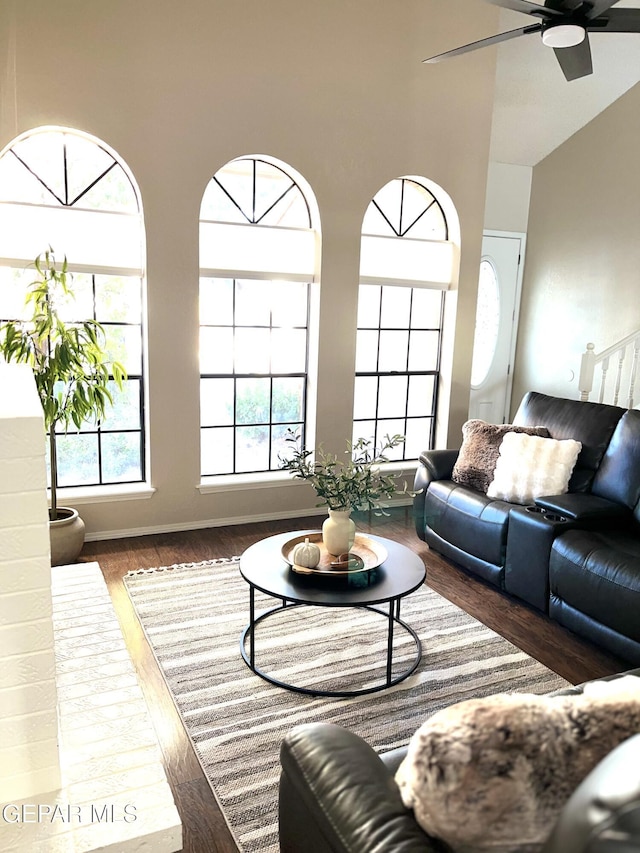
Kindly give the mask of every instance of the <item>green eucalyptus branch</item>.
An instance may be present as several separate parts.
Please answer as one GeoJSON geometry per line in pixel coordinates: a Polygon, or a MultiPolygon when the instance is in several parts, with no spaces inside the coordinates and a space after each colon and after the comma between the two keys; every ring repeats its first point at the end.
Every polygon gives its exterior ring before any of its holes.
{"type": "Polygon", "coordinates": [[[405,441],[402,435],[385,436],[381,446],[377,449],[371,440],[360,438],[355,443],[347,441],[346,459],[340,461],[335,454],[329,454],[320,446],[314,456],[312,451],[300,447],[300,437],[289,429],[286,440],[291,446],[291,453],[284,457],[280,456],[280,467],[292,474],[294,478],[309,481],[320,499],[319,505],[326,505],[330,509],[373,510],[384,515],[385,500],[397,494],[406,492],[406,482],[403,489],[398,488],[398,475],[384,472],[381,466],[388,461],[387,452],[405,441]]]}

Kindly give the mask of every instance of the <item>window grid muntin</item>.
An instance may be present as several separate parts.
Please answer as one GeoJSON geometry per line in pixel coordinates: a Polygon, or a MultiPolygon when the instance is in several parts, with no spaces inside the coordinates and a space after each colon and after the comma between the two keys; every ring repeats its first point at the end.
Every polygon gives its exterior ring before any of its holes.
{"type": "Polygon", "coordinates": [[[393,225],[391,212],[386,213],[374,196],[372,203],[386,222],[391,230],[394,236],[402,238],[406,236],[413,226],[435,205],[440,212],[444,231],[444,240],[449,240],[448,223],[443,209],[440,203],[430,190],[419,181],[407,178],[400,178],[401,184],[400,203],[399,210],[394,212],[398,217],[398,226],[393,225]],[[403,221],[405,204],[404,197],[406,184],[410,184],[418,187],[429,195],[432,200],[423,210],[407,227],[403,227],[403,221]]]}
{"type": "MultiPolygon", "coordinates": [[[[96,276],[103,278],[110,277],[102,273],[92,273],[83,270],[80,274],[90,276],[91,282],[91,288],[92,310],[90,319],[97,320],[105,329],[110,326],[136,328],[140,329],[141,349],[141,372],[127,372],[127,379],[124,384],[131,380],[139,381],[139,411],[140,429],[127,428],[109,429],[98,423],[94,428],[85,425],[81,430],[70,429],[66,431],[60,429],[56,430],[56,435],[97,435],[98,477],[94,482],[71,483],[65,484],[65,488],[136,483],[145,481],[146,466],[145,453],[145,431],[144,354],[142,323],[134,323],[130,321],[116,321],[100,320],[97,315],[96,286],[96,276]],[[104,481],[104,467],[102,463],[102,442],[101,435],[106,434],[130,434],[138,433],[140,437],[140,478],[104,481]]],[[[58,450],[58,461],[59,479],[63,479],[65,460],[58,450]]],[[[19,318],[7,318],[0,318],[0,324],[8,321],[25,322],[19,318]]],[[[79,323],[83,320],[79,318],[73,320],[65,320],[65,324],[72,326],[79,323]]],[[[140,288],[142,288],[142,280],[140,276],[127,276],[138,280],[140,288]]],[[[113,382],[113,374],[109,377],[113,382]]],[[[24,272],[18,269],[18,273],[24,272]]]]}
{"type": "MultiPolygon", "coordinates": [[[[92,319],[98,322],[106,329],[110,327],[139,328],[141,347],[141,372],[133,372],[127,371],[127,378],[126,383],[133,379],[139,382],[139,407],[140,429],[128,428],[109,429],[98,422],[95,428],[84,428],[80,431],[68,430],[67,434],[97,435],[98,477],[97,481],[89,483],[83,481],[82,486],[96,486],[144,482],[146,478],[145,441],[144,348],[142,322],[102,320],[98,317],[96,293],[96,277],[107,278],[103,273],[94,273],[84,272],[85,275],[89,275],[91,279],[92,319]],[[104,479],[102,435],[139,434],[140,456],[140,478],[124,479],[116,481],[104,479]]],[[[127,276],[138,280],[140,289],[142,289],[142,279],[138,276],[127,276]]],[[[82,320],[68,321],[70,326],[82,320]]],[[[77,487],[77,485],[66,485],[65,488],[77,487]]],[[[113,380],[111,373],[109,378],[113,380]]]]}
{"type": "MultiPolygon", "coordinates": [[[[237,422],[237,405],[233,406],[234,412],[233,422],[229,424],[201,425],[202,432],[214,432],[218,430],[232,430],[233,437],[232,450],[232,470],[223,472],[212,473],[203,469],[202,476],[221,476],[238,473],[265,473],[279,469],[279,462],[273,456],[274,427],[289,427],[302,436],[303,443],[306,420],[307,378],[306,373],[295,373],[291,374],[274,374],[260,375],[259,378],[268,380],[270,384],[269,395],[269,417],[267,421],[245,422],[237,422]],[[268,466],[247,470],[238,471],[238,447],[237,434],[241,429],[264,427],[268,429],[268,466]],[[302,387],[301,420],[273,420],[273,381],[282,378],[298,378],[303,380],[302,387]]],[[[202,374],[200,379],[233,379],[234,385],[234,399],[237,399],[236,389],[238,380],[249,378],[255,378],[257,374],[236,374],[232,376],[228,374],[202,374]]]]}
{"type": "Polygon", "coordinates": [[[249,216],[240,203],[235,199],[230,191],[222,183],[216,175],[224,172],[224,167],[211,178],[232,203],[248,223],[254,225],[259,224],[290,191],[295,188],[304,202],[308,220],[307,228],[312,228],[311,210],[307,198],[298,185],[285,170],[274,164],[259,158],[239,158],[228,164],[247,162],[252,162],[252,208],[249,216]],[[285,191],[256,219],[256,201],[258,193],[258,181],[257,166],[258,162],[277,170],[287,177],[291,182],[285,191]]]}
{"type": "Polygon", "coordinates": [[[65,199],[61,200],[59,196],[35,170],[12,148],[8,149],[3,156],[13,155],[21,164],[45,189],[62,207],[73,207],[92,189],[115,168],[119,170],[128,182],[138,215],[140,211],[140,205],[137,191],[128,172],[106,147],[93,139],[89,140],[95,147],[99,149],[112,161],[109,166],[87,185],[73,200],[69,201],[68,194],[69,180],[67,150],[67,138],[73,135],[79,138],[86,138],[79,134],[71,134],[66,131],[37,131],[16,141],[16,145],[25,140],[38,135],[61,135],[63,146],[63,175],[65,191],[65,199]]]}
{"type": "MultiPolygon", "coordinates": [[[[378,326],[358,325],[357,331],[378,331],[377,344],[376,371],[356,371],[355,376],[376,378],[375,416],[371,418],[354,418],[354,438],[358,437],[357,424],[374,422],[374,433],[373,438],[375,446],[379,446],[386,434],[383,424],[400,419],[406,425],[403,434],[407,435],[407,425],[410,421],[423,420],[430,420],[429,448],[433,447],[435,436],[435,427],[438,397],[438,380],[440,371],[442,330],[444,313],[444,294],[440,293],[440,307],[437,325],[413,325],[413,299],[416,288],[411,288],[411,295],[409,311],[409,320],[406,329],[382,325],[383,299],[383,289],[395,285],[360,285],[360,288],[380,287],[380,297],[378,304],[378,326]],[[436,368],[429,370],[408,370],[410,339],[411,331],[431,331],[437,333],[438,344],[436,350],[436,368]],[[380,335],[381,331],[407,331],[407,348],[405,362],[407,369],[401,370],[381,371],[379,366],[380,358],[380,335]],[[396,376],[407,376],[407,393],[404,405],[404,412],[392,417],[378,418],[381,378],[396,376]],[[413,376],[434,376],[430,414],[409,415],[409,384],[413,376]]],[[[401,447],[402,452],[400,457],[402,461],[414,460],[417,456],[407,456],[404,443],[401,447]]]]}
{"type": "MultiPolygon", "coordinates": [[[[231,428],[233,437],[232,450],[232,470],[223,472],[210,473],[205,470],[201,462],[201,476],[226,476],[232,474],[256,474],[279,470],[279,461],[273,458],[273,427],[289,425],[296,428],[304,447],[307,413],[310,306],[310,284],[306,283],[306,325],[282,326],[273,324],[273,306],[271,304],[269,325],[241,324],[236,323],[237,297],[237,287],[240,282],[246,280],[233,278],[232,301],[232,324],[201,323],[199,328],[233,329],[234,356],[232,372],[200,372],[200,379],[233,379],[233,420],[231,424],[209,425],[201,425],[201,432],[231,428]],[[305,330],[305,371],[256,373],[239,373],[235,371],[235,346],[237,329],[268,329],[270,333],[279,328],[305,330]],[[269,420],[263,423],[238,423],[237,416],[238,399],[237,388],[237,380],[254,379],[268,379],[270,383],[269,394],[269,420]],[[238,471],[238,433],[242,428],[265,426],[269,429],[268,450],[268,467],[259,467],[254,469],[238,471]],[[273,389],[274,379],[295,378],[302,380],[301,421],[273,421],[273,389]]],[[[264,280],[273,287],[273,280],[264,280]]],[[[273,354],[270,352],[270,368],[273,354]]],[[[286,287],[286,282],[281,286],[286,287]]]]}

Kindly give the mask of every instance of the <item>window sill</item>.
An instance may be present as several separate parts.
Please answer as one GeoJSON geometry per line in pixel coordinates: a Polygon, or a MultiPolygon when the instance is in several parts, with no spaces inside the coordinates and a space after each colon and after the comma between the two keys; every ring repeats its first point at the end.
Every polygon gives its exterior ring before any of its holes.
{"type": "Polygon", "coordinates": [[[418,459],[411,459],[413,460],[393,461],[385,463],[380,468],[385,472],[402,474],[410,471],[414,472],[418,465],[418,459]]]}
{"type": "Polygon", "coordinates": [[[196,485],[196,489],[202,494],[208,494],[225,491],[238,491],[290,486],[301,485],[304,481],[292,477],[285,472],[268,472],[259,474],[247,474],[225,475],[213,477],[205,477],[196,485]]]}
{"type": "MultiPolygon", "coordinates": [[[[208,494],[227,491],[234,491],[251,490],[278,487],[300,486],[304,484],[303,480],[293,477],[286,472],[267,472],[258,474],[247,474],[225,475],[210,477],[205,477],[196,485],[196,489],[202,494],[208,494]]],[[[385,473],[402,476],[410,473],[412,478],[418,464],[418,460],[387,462],[382,467],[385,473]]]]}
{"type": "Polygon", "coordinates": [[[73,505],[80,505],[109,502],[150,499],[155,493],[156,489],[145,483],[136,483],[134,484],[124,484],[67,488],[58,488],[57,493],[58,504],[63,505],[69,503],[73,505]]]}

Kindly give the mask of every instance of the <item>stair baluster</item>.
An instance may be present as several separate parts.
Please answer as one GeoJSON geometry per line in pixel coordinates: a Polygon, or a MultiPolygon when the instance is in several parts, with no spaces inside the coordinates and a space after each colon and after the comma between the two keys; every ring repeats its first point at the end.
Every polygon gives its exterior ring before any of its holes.
{"type": "Polygon", "coordinates": [[[640,355],[640,330],[637,330],[601,352],[596,354],[594,343],[588,343],[582,358],[578,383],[581,401],[588,401],[594,388],[595,370],[599,368],[599,388],[598,399],[600,403],[609,402],[615,405],[624,405],[628,408],[633,408],[640,355]],[[617,357],[614,387],[611,396],[607,401],[607,382],[611,356],[617,357]],[[627,352],[632,349],[631,360],[627,360],[627,352]]]}

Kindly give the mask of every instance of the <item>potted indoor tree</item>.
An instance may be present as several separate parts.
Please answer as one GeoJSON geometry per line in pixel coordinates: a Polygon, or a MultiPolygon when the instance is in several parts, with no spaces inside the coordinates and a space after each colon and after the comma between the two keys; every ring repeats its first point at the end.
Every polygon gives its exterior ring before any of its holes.
{"type": "Polygon", "coordinates": [[[113,379],[120,389],[127,374],[120,363],[108,360],[104,350],[105,336],[103,327],[93,319],[77,323],[64,323],[59,314],[60,304],[73,297],[67,258],[58,266],[53,249],[49,248],[34,260],[36,277],[27,287],[25,302],[29,315],[24,321],[11,320],[0,324],[0,353],[7,362],[27,363],[32,368],[42,408],[48,437],[51,505],[49,512],[52,566],[73,562],[78,557],[84,542],[84,524],[75,509],[57,506],[58,469],[56,433],[74,427],[79,430],[86,423],[100,420],[113,400],[109,384],[113,379]]]}
{"type": "Polygon", "coordinates": [[[398,493],[406,492],[406,481],[402,489],[398,488],[398,475],[380,467],[389,460],[387,452],[405,441],[403,435],[385,436],[380,447],[376,449],[372,440],[361,438],[354,442],[348,441],[344,459],[340,459],[334,454],[327,453],[321,446],[316,453],[300,447],[299,437],[291,431],[286,440],[292,444],[291,452],[280,459],[281,469],[291,472],[294,478],[305,480],[311,484],[320,500],[318,506],[327,505],[329,517],[323,524],[322,533],[323,541],[330,554],[341,554],[349,551],[355,537],[355,524],[350,517],[352,510],[370,510],[383,515],[387,499],[398,493]]]}

